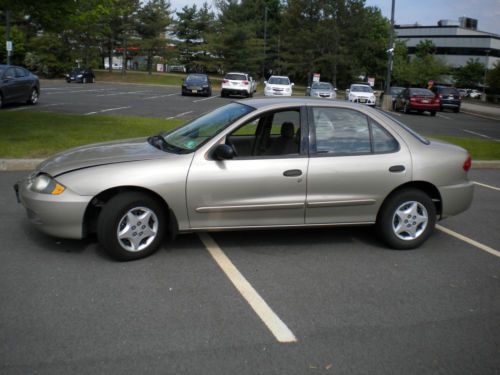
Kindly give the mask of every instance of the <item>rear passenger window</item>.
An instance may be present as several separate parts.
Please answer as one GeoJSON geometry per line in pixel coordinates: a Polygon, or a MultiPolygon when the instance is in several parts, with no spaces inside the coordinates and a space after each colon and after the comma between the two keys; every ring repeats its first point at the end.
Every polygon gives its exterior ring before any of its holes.
{"type": "Polygon", "coordinates": [[[386,130],[381,126],[365,115],[355,110],[340,108],[313,108],[312,113],[315,132],[315,152],[319,154],[352,155],[378,153],[387,153],[399,150],[399,145],[395,138],[386,130]]]}

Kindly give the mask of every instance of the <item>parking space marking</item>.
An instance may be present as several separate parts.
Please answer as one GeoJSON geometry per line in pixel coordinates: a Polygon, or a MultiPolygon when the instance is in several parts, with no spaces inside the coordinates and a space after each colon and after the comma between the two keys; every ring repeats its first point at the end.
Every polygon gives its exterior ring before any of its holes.
{"type": "Polygon", "coordinates": [[[491,189],[498,191],[500,191],[500,188],[485,184],[474,181],[473,182],[473,183],[479,186],[491,189]]]}
{"type": "Polygon", "coordinates": [[[106,112],[119,110],[123,109],[132,108],[129,106],[124,106],[126,107],[122,107],[106,109],[98,111],[90,112],[83,114],[86,115],[91,115],[100,113],[104,113],[106,112]]]}
{"type": "Polygon", "coordinates": [[[480,133],[468,130],[462,129],[465,132],[482,137],[488,139],[496,141],[500,141],[500,140],[497,139],[480,133]]]}
{"type": "Polygon", "coordinates": [[[58,106],[65,105],[68,103],[52,103],[54,104],[50,104],[40,105],[40,104],[36,106],[30,105],[16,108],[8,109],[8,111],[20,111],[29,109],[44,108],[58,106]]]}
{"type": "Polygon", "coordinates": [[[295,336],[291,331],[279,317],[274,312],[264,300],[240,272],[208,233],[199,233],[198,235],[202,242],[213,258],[232,283],[275,337],[279,343],[289,343],[298,342],[295,336]]]}
{"type": "Polygon", "coordinates": [[[160,95],[148,97],[143,98],[141,98],[145,100],[150,99],[155,99],[160,98],[173,96],[178,94],[176,93],[172,93],[170,94],[160,95]]]}
{"type": "Polygon", "coordinates": [[[447,228],[443,227],[440,225],[436,225],[436,228],[441,231],[456,238],[469,244],[481,250],[489,253],[495,256],[500,258],[500,251],[494,249],[486,245],[480,243],[467,237],[462,235],[447,228]]]}
{"type": "Polygon", "coordinates": [[[213,99],[219,97],[217,96],[211,96],[206,98],[195,100],[194,99],[193,103],[204,101],[213,99]]]}
{"type": "Polygon", "coordinates": [[[149,92],[148,90],[142,90],[140,91],[119,92],[106,94],[96,95],[97,97],[108,96],[113,96],[122,95],[133,94],[149,92]]]}
{"type": "MultiPolygon", "coordinates": [[[[45,95],[49,95],[66,94],[72,93],[89,92],[106,91],[115,90],[113,89],[92,89],[74,90],[69,90],[63,89],[57,92],[51,92],[45,93],[45,95]]],[[[42,89],[42,93],[44,90],[46,89],[42,89]]]]}
{"type": "Polygon", "coordinates": [[[443,115],[441,114],[437,114],[438,117],[443,118],[449,120],[451,120],[451,118],[443,115]]]}
{"type": "Polygon", "coordinates": [[[193,111],[187,111],[189,112],[184,112],[174,116],[169,117],[165,118],[168,120],[176,118],[179,118],[186,115],[195,112],[193,111]]]}

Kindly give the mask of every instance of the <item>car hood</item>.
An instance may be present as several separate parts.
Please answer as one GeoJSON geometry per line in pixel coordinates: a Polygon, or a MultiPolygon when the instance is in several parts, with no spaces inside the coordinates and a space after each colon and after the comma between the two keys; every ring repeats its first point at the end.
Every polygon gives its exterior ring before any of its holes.
{"type": "Polygon", "coordinates": [[[374,93],[364,92],[351,91],[350,94],[354,96],[366,97],[370,97],[374,95],[374,93]]]}
{"type": "Polygon", "coordinates": [[[154,147],[148,143],[146,138],[134,139],[102,143],[93,144],[72,149],[66,151],[58,154],[44,161],[37,167],[37,171],[47,173],[54,177],[70,171],[101,165],[126,162],[155,159],[173,155],[160,150],[154,147]]]}
{"type": "Polygon", "coordinates": [[[283,88],[283,89],[287,88],[291,88],[291,85],[274,84],[268,83],[267,82],[266,87],[275,88],[283,88]]]}

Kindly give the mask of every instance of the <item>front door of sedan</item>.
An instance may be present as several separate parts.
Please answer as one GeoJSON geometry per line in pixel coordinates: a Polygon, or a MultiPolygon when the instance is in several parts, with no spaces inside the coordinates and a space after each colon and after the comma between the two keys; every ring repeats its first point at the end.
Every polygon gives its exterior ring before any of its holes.
{"type": "Polygon", "coordinates": [[[19,99],[22,93],[22,83],[16,77],[15,68],[9,67],[5,72],[2,78],[2,90],[5,102],[19,99]]]}
{"type": "Polygon", "coordinates": [[[411,159],[407,147],[385,128],[361,112],[351,109],[318,107],[310,109],[309,121],[313,124],[311,148],[311,155],[308,172],[308,186],[306,208],[306,224],[332,224],[371,223],[375,222],[377,213],[384,199],[392,190],[411,179],[411,159]]]}
{"type": "Polygon", "coordinates": [[[187,207],[191,228],[235,228],[298,225],[304,225],[307,166],[308,168],[307,145],[301,145],[300,112],[300,108],[268,112],[248,122],[238,129],[220,140],[236,149],[236,156],[232,159],[216,160],[212,151],[200,150],[194,157],[187,180],[187,207]]]}

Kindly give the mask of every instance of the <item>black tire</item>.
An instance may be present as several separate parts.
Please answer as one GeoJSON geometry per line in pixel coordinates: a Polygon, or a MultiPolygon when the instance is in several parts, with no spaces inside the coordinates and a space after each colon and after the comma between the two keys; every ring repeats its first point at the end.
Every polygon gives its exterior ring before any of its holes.
{"type": "Polygon", "coordinates": [[[436,116],[436,112],[437,111],[434,110],[430,111],[431,116],[434,116],[432,117],[436,116]]]}
{"type": "Polygon", "coordinates": [[[406,250],[416,248],[426,241],[433,231],[436,223],[436,209],[434,204],[429,196],[420,190],[412,188],[401,190],[395,192],[388,197],[380,209],[377,219],[377,231],[383,241],[392,248],[399,250],[406,250]]]}
{"type": "Polygon", "coordinates": [[[0,92],[0,110],[3,106],[3,102],[4,103],[2,94],[0,92]]]}
{"type": "Polygon", "coordinates": [[[166,230],[166,214],[160,204],[153,198],[145,194],[138,192],[126,192],[115,196],[106,203],[98,217],[97,230],[97,236],[100,244],[109,256],[117,260],[124,261],[134,260],[146,257],[156,252],[162,243],[166,230]],[[120,240],[118,232],[122,228],[122,237],[120,240]]]}
{"type": "Polygon", "coordinates": [[[39,98],[39,94],[37,89],[36,88],[32,88],[30,92],[30,94],[26,102],[28,104],[33,105],[37,103],[39,98]]]}
{"type": "Polygon", "coordinates": [[[455,113],[459,113],[460,112],[460,108],[455,108],[454,111],[455,113]]]}
{"type": "Polygon", "coordinates": [[[410,109],[408,107],[407,103],[405,102],[403,109],[404,113],[408,114],[410,113],[410,109]]]}

